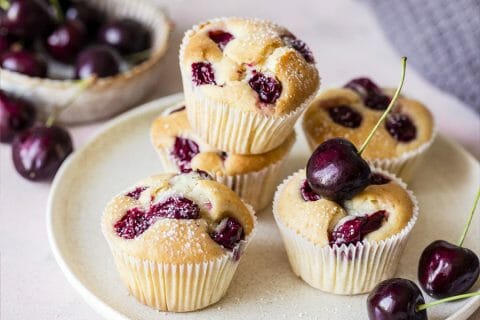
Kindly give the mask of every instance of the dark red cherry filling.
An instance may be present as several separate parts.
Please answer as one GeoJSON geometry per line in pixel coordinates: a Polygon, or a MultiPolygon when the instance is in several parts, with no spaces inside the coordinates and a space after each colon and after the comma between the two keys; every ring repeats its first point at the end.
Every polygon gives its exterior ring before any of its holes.
{"type": "Polygon", "coordinates": [[[381,89],[371,80],[367,78],[356,78],[347,83],[344,87],[355,91],[362,96],[365,105],[370,108],[374,110],[385,110],[388,106],[391,100],[388,96],[384,95],[381,89]]]}
{"type": "Polygon", "coordinates": [[[230,41],[234,39],[234,36],[230,33],[220,30],[213,30],[208,32],[208,34],[211,40],[215,42],[222,51],[223,51],[225,47],[230,41]]]}
{"type": "Polygon", "coordinates": [[[292,35],[283,35],[282,38],[286,45],[293,48],[301,54],[305,59],[308,63],[314,63],[314,58],[312,52],[306,43],[292,35]]]}
{"type": "Polygon", "coordinates": [[[401,113],[392,113],[387,117],[385,125],[387,130],[392,137],[401,142],[410,142],[416,138],[417,131],[415,125],[408,115],[401,113]]]}
{"type": "Polygon", "coordinates": [[[148,188],[146,187],[138,187],[133,190],[127,193],[126,196],[134,199],[137,200],[140,198],[142,192],[146,190],[148,188]]]}
{"type": "Polygon", "coordinates": [[[238,220],[232,217],[228,217],[221,220],[219,224],[211,234],[212,239],[216,242],[221,245],[225,248],[231,250],[244,238],[244,234],[242,225],[240,224],[238,220]]]}
{"type": "Polygon", "coordinates": [[[179,112],[180,112],[186,109],[186,106],[182,106],[178,108],[171,111],[170,111],[169,115],[179,112]]]}
{"type": "Polygon", "coordinates": [[[271,104],[275,103],[280,96],[282,91],[281,83],[274,78],[273,77],[269,77],[259,72],[254,72],[253,77],[249,80],[249,84],[252,89],[258,93],[260,101],[266,103],[271,104]]]}
{"type": "Polygon", "coordinates": [[[228,155],[228,153],[224,151],[221,151],[218,153],[219,157],[223,160],[221,161],[225,161],[227,159],[228,155]]]}
{"type": "Polygon", "coordinates": [[[383,209],[372,214],[363,216],[359,216],[349,220],[338,226],[333,230],[330,236],[330,245],[337,245],[339,246],[343,244],[347,245],[352,243],[353,244],[363,240],[364,236],[380,228],[384,220],[387,219],[387,212],[383,209]]]}
{"type": "Polygon", "coordinates": [[[343,105],[339,105],[341,106],[337,106],[329,108],[328,111],[330,118],[336,123],[345,127],[352,128],[357,128],[361,125],[362,119],[362,115],[349,106],[343,105]]]}
{"type": "Polygon", "coordinates": [[[185,173],[191,171],[191,161],[195,155],[197,155],[200,151],[199,145],[192,140],[186,138],[176,137],[173,148],[170,153],[174,159],[181,172],[185,173]]]}
{"type": "Polygon", "coordinates": [[[192,79],[195,84],[195,85],[200,86],[198,85],[212,84],[216,85],[214,72],[213,71],[212,66],[210,63],[206,62],[196,62],[191,65],[192,71],[192,79]]]}
{"type": "Polygon", "coordinates": [[[128,210],[124,216],[118,221],[114,224],[114,228],[117,234],[123,238],[128,239],[132,239],[142,234],[151,224],[150,219],[146,215],[142,208],[133,208],[128,210]]]}
{"type": "Polygon", "coordinates": [[[149,216],[153,216],[160,217],[176,219],[196,219],[199,217],[200,209],[198,205],[192,201],[186,198],[180,197],[170,197],[162,202],[152,205],[148,213],[149,216]]]}
{"type": "Polygon", "coordinates": [[[309,182],[305,179],[302,184],[300,188],[300,192],[302,197],[305,201],[316,201],[320,199],[321,197],[313,191],[308,183],[309,182]]]}
{"type": "Polygon", "coordinates": [[[387,177],[382,174],[378,173],[372,173],[370,177],[370,184],[375,185],[381,185],[389,183],[391,181],[390,178],[387,177]]]}

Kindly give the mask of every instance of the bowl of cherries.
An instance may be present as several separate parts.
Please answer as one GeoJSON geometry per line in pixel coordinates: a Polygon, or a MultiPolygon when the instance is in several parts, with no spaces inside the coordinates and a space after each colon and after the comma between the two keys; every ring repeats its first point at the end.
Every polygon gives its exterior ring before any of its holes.
{"type": "Polygon", "coordinates": [[[161,69],[160,62],[166,50],[171,24],[161,9],[147,0],[130,1],[126,0],[0,0],[0,89],[34,102],[37,107],[38,118],[46,118],[59,104],[63,104],[76,94],[80,87],[78,83],[87,78],[96,77],[95,84],[90,86],[61,113],[57,120],[67,123],[78,123],[108,118],[137,104],[150,92],[154,89],[161,69]]]}

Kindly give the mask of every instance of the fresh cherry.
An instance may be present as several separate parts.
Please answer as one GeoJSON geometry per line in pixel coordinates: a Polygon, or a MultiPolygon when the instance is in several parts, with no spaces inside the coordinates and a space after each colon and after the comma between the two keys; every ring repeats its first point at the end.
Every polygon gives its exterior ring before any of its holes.
{"type": "Polygon", "coordinates": [[[308,184],[315,193],[325,198],[336,201],[350,198],[364,189],[368,186],[371,172],[369,165],[359,154],[356,148],[350,141],[340,138],[335,138],[326,141],[319,145],[310,158],[307,164],[306,172],[308,184]]]}
{"type": "Polygon", "coordinates": [[[0,55],[1,55],[9,50],[11,45],[12,44],[11,39],[7,34],[2,34],[0,31],[0,55]]]}
{"type": "Polygon", "coordinates": [[[301,54],[308,63],[314,63],[314,58],[312,52],[306,43],[301,40],[290,34],[282,36],[282,40],[286,43],[286,45],[293,48],[301,54]]]}
{"type": "Polygon", "coordinates": [[[347,83],[344,87],[355,91],[362,96],[363,99],[366,106],[374,110],[385,110],[388,106],[391,100],[388,96],[384,95],[381,89],[371,80],[367,78],[356,78],[347,83]]]}
{"type": "Polygon", "coordinates": [[[259,98],[261,102],[270,104],[274,104],[280,96],[282,91],[282,87],[280,82],[275,79],[275,78],[267,76],[262,73],[258,72],[254,72],[253,76],[248,82],[251,88],[258,93],[259,98]]]}
{"type": "Polygon", "coordinates": [[[198,205],[191,200],[183,197],[170,197],[165,200],[157,204],[152,205],[147,215],[154,216],[175,219],[197,219],[200,213],[200,209],[198,205]]]}
{"type": "Polygon", "coordinates": [[[131,54],[146,50],[151,47],[151,35],[149,30],[142,24],[134,20],[126,18],[121,19],[110,22],[101,27],[98,34],[97,39],[100,43],[111,46],[116,49],[122,54],[131,54]]]}
{"type": "Polygon", "coordinates": [[[72,21],[79,21],[84,24],[87,29],[89,34],[96,33],[100,25],[103,18],[103,14],[98,10],[92,7],[85,2],[75,2],[75,3],[68,5],[68,7],[65,11],[65,19],[72,21]]]}
{"type": "Polygon", "coordinates": [[[53,177],[62,163],[73,150],[73,146],[71,138],[68,132],[63,128],[54,125],[50,127],[44,126],[33,127],[16,136],[12,145],[12,157],[16,170],[25,178],[33,181],[46,180],[53,177]]]}
{"type": "Polygon", "coordinates": [[[231,33],[220,30],[213,30],[208,33],[210,39],[215,42],[222,51],[223,51],[225,47],[230,41],[234,39],[234,37],[231,33]]]}
{"type": "Polygon", "coordinates": [[[34,124],[36,114],[35,109],[29,102],[23,99],[14,97],[6,94],[4,91],[0,90],[0,142],[11,142],[15,135],[28,128],[34,124]]]}
{"type": "Polygon", "coordinates": [[[75,65],[75,77],[78,79],[86,79],[94,76],[102,78],[103,77],[107,77],[115,75],[119,73],[120,64],[119,59],[113,50],[105,46],[95,46],[84,49],[78,56],[75,65]]]}
{"type": "Polygon", "coordinates": [[[392,137],[401,142],[405,142],[406,143],[411,141],[416,138],[417,131],[415,125],[408,115],[401,113],[391,113],[387,118],[385,125],[387,130],[392,137]]]}
{"type": "Polygon", "coordinates": [[[345,105],[340,105],[333,107],[329,108],[328,111],[330,118],[336,123],[345,127],[350,128],[357,128],[361,125],[362,121],[362,115],[349,106],[345,105]]]}
{"type": "Polygon", "coordinates": [[[211,234],[212,239],[216,242],[221,245],[225,248],[231,250],[244,238],[244,234],[242,225],[238,221],[238,220],[232,217],[228,217],[221,220],[215,229],[211,234]]]}
{"type": "Polygon", "coordinates": [[[370,184],[375,185],[381,185],[389,183],[391,181],[390,178],[389,178],[384,175],[380,173],[372,173],[370,177],[370,184]]]}
{"type": "Polygon", "coordinates": [[[368,215],[362,216],[358,216],[347,220],[341,224],[335,227],[330,236],[330,245],[335,245],[339,246],[343,244],[347,245],[356,243],[363,240],[364,237],[368,234],[379,229],[384,221],[387,217],[387,213],[385,210],[381,210],[368,215]]]}
{"type": "Polygon", "coordinates": [[[195,85],[200,86],[198,85],[212,84],[216,85],[214,72],[211,64],[206,62],[196,62],[191,65],[192,71],[192,81],[193,81],[195,85]]]}
{"type": "Polygon", "coordinates": [[[176,137],[174,143],[173,148],[170,153],[174,159],[181,172],[191,172],[191,161],[195,155],[197,155],[200,151],[198,144],[192,140],[186,138],[176,137]]]}
{"type": "Polygon", "coordinates": [[[305,179],[302,184],[300,188],[300,192],[302,197],[305,201],[316,201],[320,199],[321,199],[321,197],[313,191],[309,185],[307,180],[305,179]]]}
{"type": "Polygon", "coordinates": [[[0,58],[0,64],[2,68],[13,72],[17,72],[28,76],[35,77],[45,77],[47,74],[47,64],[43,59],[36,55],[31,53],[24,50],[18,51],[9,51],[3,54],[0,58]]]}
{"type": "Polygon", "coordinates": [[[425,301],[421,291],[415,283],[409,280],[400,278],[394,278],[383,281],[376,286],[368,296],[367,301],[368,316],[370,320],[427,320],[427,314],[426,310],[418,311],[418,306],[423,305],[425,301]]]}
{"type": "Polygon", "coordinates": [[[60,26],[46,39],[46,49],[51,56],[57,60],[67,63],[73,61],[80,50],[82,49],[86,42],[87,38],[87,31],[82,23],[78,21],[68,21],[60,26]]]}

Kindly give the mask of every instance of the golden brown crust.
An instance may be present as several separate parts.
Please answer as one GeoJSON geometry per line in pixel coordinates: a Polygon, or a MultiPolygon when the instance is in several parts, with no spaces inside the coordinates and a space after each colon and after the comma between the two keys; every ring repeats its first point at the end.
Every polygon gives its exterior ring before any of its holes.
{"type": "Polygon", "coordinates": [[[177,175],[168,173],[150,177],[141,181],[125,192],[114,197],[106,207],[102,219],[102,230],[112,249],[134,257],[138,259],[153,261],[160,263],[196,263],[217,258],[228,253],[224,248],[211,239],[209,233],[214,225],[220,222],[222,218],[229,216],[236,218],[242,225],[246,237],[252,233],[255,224],[253,212],[248,209],[236,194],[227,187],[215,181],[205,180],[190,174],[177,175]],[[151,205],[152,198],[155,203],[173,195],[180,195],[195,202],[200,208],[200,219],[178,219],[160,218],[145,231],[133,239],[124,239],[117,234],[114,228],[115,223],[121,219],[129,209],[136,207],[147,208],[151,205]],[[138,201],[125,195],[137,187],[148,187],[142,193],[138,201]]]}
{"type": "Polygon", "coordinates": [[[243,111],[252,112],[259,112],[271,116],[283,116],[293,111],[317,91],[320,83],[318,72],[314,64],[307,62],[303,56],[293,48],[287,46],[281,37],[292,33],[286,29],[268,21],[254,19],[236,18],[224,18],[211,20],[196,26],[185,34],[180,52],[180,63],[185,91],[194,91],[201,96],[243,111]],[[260,107],[257,93],[250,86],[248,82],[254,70],[275,78],[281,83],[282,92],[275,104],[260,107]],[[212,84],[196,86],[192,84],[191,65],[196,62],[208,62],[212,64],[217,85],[212,84]],[[225,47],[222,51],[216,43],[209,38],[208,32],[214,30],[222,30],[230,33],[235,37],[225,47]]]}
{"type": "MultiPolygon", "coordinates": [[[[312,149],[324,141],[336,137],[342,137],[348,139],[359,148],[366,138],[381,116],[383,112],[373,110],[365,106],[360,96],[354,91],[350,89],[340,88],[327,90],[318,96],[305,112],[303,120],[303,128],[312,149]],[[363,118],[361,125],[357,128],[347,128],[332,121],[328,113],[328,108],[340,105],[347,105],[361,114],[363,118]]],[[[393,158],[400,156],[407,152],[415,150],[427,143],[433,138],[434,123],[432,115],[424,105],[415,100],[400,96],[397,103],[398,106],[392,112],[400,111],[406,114],[411,118],[415,125],[417,130],[417,138],[407,143],[398,141],[389,134],[384,125],[380,126],[370,143],[362,155],[366,160],[393,158]]]]}
{"type": "Polygon", "coordinates": [[[371,185],[351,199],[344,202],[343,207],[338,203],[324,199],[313,201],[305,201],[301,195],[301,186],[306,178],[304,170],[300,170],[289,178],[279,189],[275,197],[275,216],[286,226],[316,245],[324,246],[329,244],[328,234],[338,225],[342,223],[341,219],[350,216],[362,216],[382,210],[386,210],[388,217],[379,229],[366,235],[365,240],[378,241],[388,238],[398,233],[406,227],[413,214],[414,204],[407,191],[394,181],[381,185],[371,185]]]}
{"type": "MultiPolygon", "coordinates": [[[[152,124],[150,133],[153,146],[157,151],[166,150],[170,151],[173,146],[176,136],[192,139],[199,145],[200,153],[193,157],[191,164],[193,170],[200,170],[217,175],[225,175],[230,176],[254,172],[261,170],[270,165],[278,162],[286,156],[295,142],[295,135],[294,131],[287,140],[278,147],[264,154],[248,155],[242,155],[229,153],[225,160],[222,159],[220,151],[216,150],[209,146],[199,137],[193,132],[188,122],[186,111],[184,110],[167,115],[162,115],[156,118],[152,124]]],[[[183,102],[177,105],[182,106],[183,102]]]]}

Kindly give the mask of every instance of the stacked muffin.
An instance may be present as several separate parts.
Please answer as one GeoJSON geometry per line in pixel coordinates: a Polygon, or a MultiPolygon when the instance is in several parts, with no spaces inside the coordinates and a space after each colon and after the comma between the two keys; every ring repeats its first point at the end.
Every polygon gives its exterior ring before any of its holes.
{"type": "Polygon", "coordinates": [[[186,33],[180,48],[180,65],[186,101],[167,114],[160,116],[152,126],[151,135],[152,141],[165,167],[179,171],[201,170],[230,187],[257,210],[263,209],[270,203],[282,164],[295,141],[294,124],[316,94],[319,86],[319,77],[312,54],[307,45],[286,29],[270,22],[257,19],[223,18],[208,21],[194,27],[186,33]]]}

